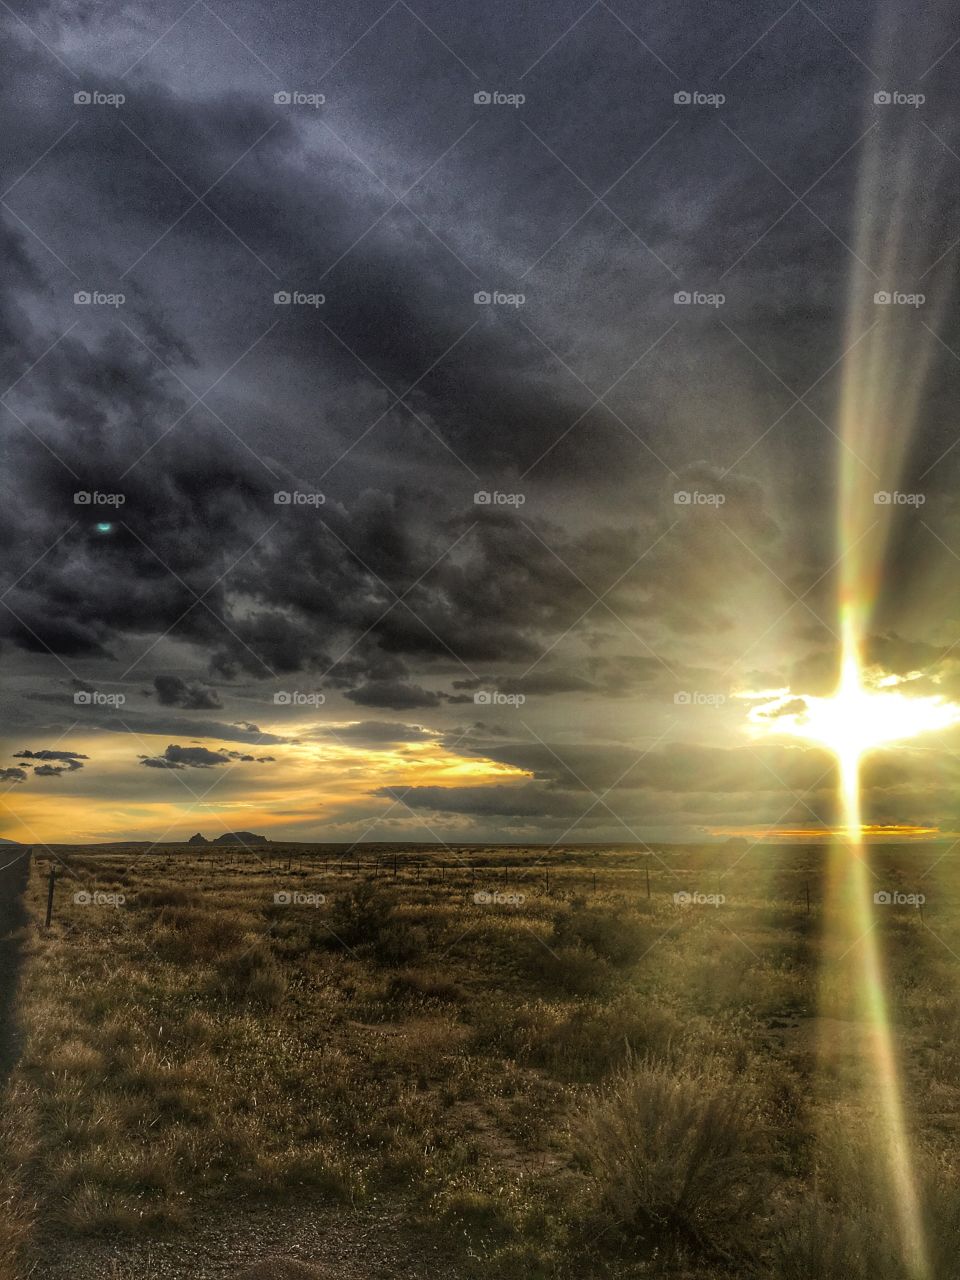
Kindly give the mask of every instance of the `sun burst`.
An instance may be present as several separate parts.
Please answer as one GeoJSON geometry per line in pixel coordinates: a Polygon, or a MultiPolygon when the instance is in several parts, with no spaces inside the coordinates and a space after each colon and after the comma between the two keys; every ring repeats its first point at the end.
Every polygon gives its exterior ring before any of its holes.
{"type": "Polygon", "coordinates": [[[876,679],[868,683],[855,651],[844,657],[838,689],[830,696],[797,695],[785,690],[757,702],[748,713],[748,722],[754,733],[768,735],[788,735],[821,745],[834,753],[845,770],[855,770],[864,755],[870,750],[948,729],[960,722],[960,706],[939,695],[911,695],[898,688],[880,687],[888,682],[876,679]]]}

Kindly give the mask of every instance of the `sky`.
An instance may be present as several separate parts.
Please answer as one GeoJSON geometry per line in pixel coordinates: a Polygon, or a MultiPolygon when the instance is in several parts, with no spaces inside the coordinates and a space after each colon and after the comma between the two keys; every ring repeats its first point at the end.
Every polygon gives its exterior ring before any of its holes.
{"type": "MultiPolygon", "coordinates": [[[[842,572],[855,575],[868,617],[864,657],[873,684],[950,704],[960,700],[957,315],[960,17],[944,2],[915,13],[872,4],[541,2],[186,3],[19,3],[4,7],[0,321],[2,472],[0,831],[22,841],[175,840],[244,829],[287,840],[619,842],[810,836],[836,822],[836,768],[828,751],[778,732],[776,720],[836,685],[842,572]]],[[[864,766],[864,819],[878,835],[960,833],[956,727],[871,754],[864,766]]]]}

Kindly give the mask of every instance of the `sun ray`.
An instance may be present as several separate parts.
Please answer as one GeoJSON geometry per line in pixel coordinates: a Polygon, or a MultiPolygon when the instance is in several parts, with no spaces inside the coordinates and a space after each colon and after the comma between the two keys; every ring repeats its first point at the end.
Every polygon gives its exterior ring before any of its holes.
{"type": "Polygon", "coordinates": [[[789,690],[746,696],[753,704],[748,714],[748,728],[755,734],[800,738],[828,749],[837,758],[840,825],[833,838],[829,861],[825,913],[831,932],[825,940],[825,954],[834,946],[853,965],[854,983],[849,1013],[864,1025],[876,1092],[863,1097],[868,1107],[878,1101],[884,1129],[877,1139],[888,1174],[891,1203],[898,1220],[903,1260],[910,1280],[928,1280],[929,1275],[919,1198],[902,1098],[899,1069],[889,1013],[884,966],[873,907],[873,885],[862,810],[862,763],[870,750],[947,728],[960,722],[960,707],[939,696],[912,697],[880,678],[866,679],[861,640],[863,620],[859,599],[851,592],[841,603],[841,658],[838,685],[832,696],[795,695],[789,690]]]}

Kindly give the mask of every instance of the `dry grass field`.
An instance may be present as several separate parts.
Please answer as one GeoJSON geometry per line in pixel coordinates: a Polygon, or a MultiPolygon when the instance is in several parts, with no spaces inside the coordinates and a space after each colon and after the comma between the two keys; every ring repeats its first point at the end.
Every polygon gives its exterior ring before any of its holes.
{"type": "MultiPolygon", "coordinates": [[[[620,850],[564,849],[544,857],[537,849],[423,849],[365,846],[359,854],[311,845],[244,850],[112,846],[58,850],[53,925],[43,929],[50,857],[38,850],[32,863],[18,1011],[25,1047],[4,1091],[1,1279],[221,1277],[271,1254],[329,1266],[341,1277],[772,1277],[778,1280],[906,1280],[878,1134],[883,1125],[852,979],[857,953],[834,932],[822,896],[826,851],[812,848],[620,850]]],[[[876,850],[875,871],[886,888],[915,891],[922,876],[926,906],[878,905],[874,927],[886,958],[888,995],[931,1266],[938,1280],[960,1274],[960,982],[960,905],[949,889],[950,858],[924,877],[937,854],[918,846],[876,850]]]]}

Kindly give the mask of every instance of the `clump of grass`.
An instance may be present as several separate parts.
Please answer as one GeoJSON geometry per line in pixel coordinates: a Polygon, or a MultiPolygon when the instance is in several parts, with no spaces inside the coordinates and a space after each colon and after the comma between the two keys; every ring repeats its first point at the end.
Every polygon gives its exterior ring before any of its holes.
{"type": "Polygon", "coordinates": [[[545,943],[537,937],[531,937],[527,943],[527,964],[529,972],[549,989],[571,996],[596,996],[609,991],[613,983],[614,973],[607,961],[580,943],[556,943],[552,941],[545,943]]]}
{"type": "Polygon", "coordinates": [[[839,1213],[820,1198],[814,1198],[784,1215],[775,1245],[775,1274],[778,1280],[869,1280],[890,1280],[903,1275],[897,1265],[896,1255],[890,1249],[891,1241],[874,1214],[839,1213]]]}
{"type": "Polygon", "coordinates": [[[579,1160],[594,1182],[600,1219],[612,1233],[648,1251],[670,1242],[703,1256],[724,1257],[733,1229],[758,1209],[764,1181],[761,1136],[748,1095],[726,1076],[707,1067],[678,1072],[652,1059],[632,1064],[599,1094],[575,1126],[574,1141],[579,1160]]]}
{"type": "Polygon", "coordinates": [[[397,909],[395,897],[369,881],[363,881],[348,892],[337,896],[330,914],[329,927],[330,945],[370,951],[379,962],[389,965],[402,965],[423,957],[429,948],[430,938],[428,930],[406,917],[397,909]]]}
{"type": "Polygon", "coordinates": [[[921,1267],[914,1253],[916,1243],[904,1229],[904,1203],[900,1192],[894,1193],[885,1148],[872,1143],[867,1135],[857,1140],[842,1140],[839,1133],[826,1138],[818,1147],[817,1192],[787,1207],[778,1215],[773,1250],[776,1280],[911,1280],[921,1272],[932,1277],[951,1277],[957,1274],[957,1242],[960,1237],[960,1201],[955,1168],[935,1166],[928,1156],[915,1160],[913,1174],[918,1210],[918,1240],[926,1263],[921,1267]]]}
{"type": "Polygon", "coordinates": [[[646,931],[632,914],[621,908],[588,907],[580,900],[576,900],[570,910],[561,914],[555,921],[551,945],[557,948],[580,945],[589,949],[598,957],[617,967],[622,967],[636,962],[650,946],[646,931]]]}
{"type": "Polygon", "coordinates": [[[286,990],[286,979],[265,944],[234,947],[216,963],[212,990],[229,1003],[246,1003],[270,1009],[279,1004],[286,990]]]}
{"type": "Polygon", "coordinates": [[[149,1198],[88,1183],[82,1183],[64,1196],[58,1208],[52,1216],[55,1222],[79,1236],[111,1235],[117,1232],[132,1234],[143,1231],[158,1232],[183,1226],[186,1220],[186,1213],[169,1200],[152,1202],[149,1198]]]}
{"type": "Polygon", "coordinates": [[[174,885],[162,885],[140,891],[137,896],[137,902],[139,906],[156,908],[169,907],[188,907],[196,901],[196,894],[186,888],[174,885]]]}

